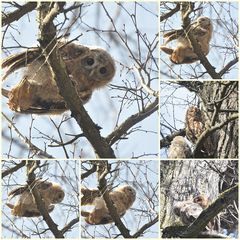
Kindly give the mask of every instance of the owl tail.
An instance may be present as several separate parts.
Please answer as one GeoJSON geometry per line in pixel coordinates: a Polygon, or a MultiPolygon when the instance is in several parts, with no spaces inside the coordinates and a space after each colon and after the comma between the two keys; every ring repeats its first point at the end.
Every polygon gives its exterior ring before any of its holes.
{"type": "Polygon", "coordinates": [[[28,64],[33,62],[36,59],[40,57],[41,53],[41,52],[40,48],[31,48],[33,49],[28,49],[28,50],[21,53],[15,54],[12,55],[3,60],[2,65],[2,69],[6,69],[2,79],[3,82],[10,74],[19,69],[24,67],[28,64]]]}

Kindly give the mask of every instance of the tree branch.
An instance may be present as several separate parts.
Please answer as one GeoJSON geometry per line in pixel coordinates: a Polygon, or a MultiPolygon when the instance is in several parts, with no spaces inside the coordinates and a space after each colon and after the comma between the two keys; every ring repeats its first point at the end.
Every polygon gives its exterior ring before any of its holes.
{"type": "Polygon", "coordinates": [[[233,200],[237,200],[238,196],[238,185],[235,185],[235,186],[227,190],[221,194],[215,202],[214,202],[204,210],[201,213],[197,219],[188,227],[186,231],[184,231],[181,235],[181,237],[186,238],[192,237],[191,238],[197,237],[200,232],[203,231],[209,222],[211,220],[220,212],[230,204],[233,200]]]}
{"type": "Polygon", "coordinates": [[[170,11],[166,13],[161,16],[160,17],[160,22],[161,22],[170,17],[180,10],[180,3],[176,3],[176,4],[175,8],[171,9],[170,11]]]}
{"type": "Polygon", "coordinates": [[[154,102],[150,104],[143,110],[142,111],[131,116],[127,119],[118,127],[110,134],[106,137],[106,141],[111,145],[112,145],[118,140],[133,126],[139,122],[143,120],[149,116],[154,112],[158,110],[158,103],[159,101],[157,97],[154,102]]]}
{"type": "Polygon", "coordinates": [[[18,9],[10,13],[6,14],[2,16],[2,26],[8,25],[9,24],[20,19],[23,16],[29,12],[33,11],[36,7],[37,6],[37,2],[27,2],[27,3],[23,5],[18,9]]]}
{"type": "Polygon", "coordinates": [[[186,129],[182,129],[178,130],[179,131],[172,133],[174,134],[167,135],[167,136],[160,140],[160,148],[164,148],[169,146],[174,137],[179,136],[184,136],[186,135],[185,130],[186,129]]]}
{"type": "Polygon", "coordinates": [[[201,151],[202,145],[205,139],[213,133],[219,129],[226,125],[230,122],[236,120],[239,116],[237,112],[236,114],[232,114],[232,116],[228,117],[225,121],[212,127],[205,130],[201,135],[197,141],[193,154],[193,156],[198,156],[199,152],[201,151]]]}
{"type": "MultiPolygon", "coordinates": [[[[217,73],[216,73],[215,69],[210,63],[204,54],[201,49],[201,47],[196,40],[193,33],[190,31],[185,31],[188,38],[192,46],[194,53],[196,53],[201,63],[205,68],[210,76],[214,79],[221,79],[221,75],[217,73]]],[[[184,27],[185,30],[189,24],[186,23],[190,23],[190,21],[189,14],[182,12],[183,17],[182,19],[184,27]]],[[[189,9],[190,11],[190,8],[189,9]]]]}
{"type": "Polygon", "coordinates": [[[137,238],[141,236],[144,232],[145,231],[153,225],[158,222],[159,218],[158,216],[151,221],[142,226],[133,236],[133,238],[137,238]]]}
{"type": "Polygon", "coordinates": [[[27,160],[27,175],[28,179],[27,183],[29,188],[29,190],[32,194],[38,209],[44,220],[55,237],[56,238],[64,238],[64,235],[58,230],[57,226],[50,216],[46,208],[43,200],[37,188],[35,187],[34,182],[36,178],[34,171],[37,169],[40,162],[40,161],[27,160]]]}
{"type": "Polygon", "coordinates": [[[101,192],[104,200],[108,209],[109,213],[111,216],[115,224],[121,233],[123,237],[128,238],[132,238],[132,237],[129,232],[129,231],[122,222],[118,214],[116,209],[111,200],[109,194],[107,187],[107,182],[105,178],[106,176],[109,172],[110,171],[109,166],[107,161],[101,161],[98,166],[98,173],[99,189],[101,192]]]}
{"type": "Polygon", "coordinates": [[[63,234],[70,230],[75,224],[79,222],[79,217],[76,218],[72,220],[65,226],[64,226],[62,230],[59,231],[63,234]]]}
{"type": "Polygon", "coordinates": [[[24,166],[25,166],[26,162],[27,161],[23,160],[18,164],[17,164],[13,167],[6,170],[2,171],[2,178],[6,177],[7,175],[11,174],[24,166]]]}
{"type": "Polygon", "coordinates": [[[222,76],[227,72],[228,72],[229,69],[239,61],[239,59],[237,56],[236,58],[230,61],[219,73],[220,76],[222,76]]]}
{"type": "MultiPolygon", "coordinates": [[[[92,120],[84,108],[82,102],[70,80],[67,74],[65,69],[65,65],[63,61],[59,55],[56,48],[57,43],[56,38],[56,29],[52,21],[57,14],[56,9],[60,9],[56,7],[55,11],[51,10],[49,15],[44,12],[48,6],[45,6],[46,3],[41,3],[39,10],[39,22],[44,24],[40,24],[40,37],[39,41],[42,49],[49,65],[53,77],[57,84],[60,93],[63,97],[68,107],[71,111],[71,114],[75,119],[83,131],[86,137],[93,147],[98,157],[103,158],[116,158],[112,149],[108,144],[105,138],[101,137],[99,130],[96,125],[92,120]]],[[[59,3],[55,3],[56,6],[59,3]]]]}

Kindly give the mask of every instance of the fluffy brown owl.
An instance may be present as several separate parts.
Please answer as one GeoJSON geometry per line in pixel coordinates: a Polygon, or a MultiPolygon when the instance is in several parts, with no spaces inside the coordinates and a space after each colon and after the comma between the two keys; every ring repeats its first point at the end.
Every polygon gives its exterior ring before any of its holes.
{"type": "Polygon", "coordinates": [[[174,205],[173,210],[174,214],[179,217],[183,224],[188,225],[189,225],[199,216],[203,209],[199,204],[192,202],[194,201],[188,200],[190,201],[186,201],[178,202],[174,205]]]}
{"type": "MultiPolygon", "coordinates": [[[[81,216],[85,217],[85,221],[89,224],[93,225],[108,224],[113,222],[113,221],[106,206],[105,202],[101,195],[100,191],[96,189],[90,189],[82,188],[81,191],[82,194],[81,203],[82,206],[87,205],[93,205],[94,209],[90,212],[85,211],[81,211],[81,216]]],[[[113,191],[109,193],[110,198],[116,209],[121,218],[132,205],[134,202],[136,198],[136,192],[131,186],[125,185],[127,186],[122,186],[117,188],[113,191]]]]}
{"type": "MultiPolygon", "coordinates": [[[[183,201],[175,203],[173,209],[174,214],[180,218],[181,222],[185,225],[190,225],[201,213],[204,209],[208,207],[209,203],[209,202],[208,198],[204,195],[198,195],[191,200],[183,201]]],[[[216,230],[218,229],[217,222],[217,217],[216,217],[209,222],[206,228],[206,230],[216,230]]]]}
{"type": "Polygon", "coordinates": [[[203,195],[200,195],[195,197],[191,200],[183,201],[175,203],[175,204],[173,208],[174,213],[179,217],[184,224],[188,225],[192,223],[208,205],[208,201],[207,197],[203,195]]]}
{"type": "MultiPolygon", "coordinates": [[[[178,64],[190,64],[198,60],[199,60],[197,55],[194,52],[190,42],[187,37],[185,32],[182,28],[181,30],[174,30],[164,34],[164,38],[166,38],[166,40],[164,44],[165,45],[169,42],[176,39],[177,41],[177,45],[175,49],[170,48],[163,46],[160,47],[162,51],[170,55],[170,59],[173,63],[178,64]]],[[[199,44],[201,47],[202,52],[206,55],[209,53],[209,44],[212,36],[213,28],[211,21],[208,17],[199,17],[196,21],[192,23],[187,31],[191,31],[199,44]]]]}
{"type": "MultiPolygon", "coordinates": [[[[192,107],[189,107],[186,113],[185,123],[185,127],[186,135],[187,139],[194,144],[196,144],[198,139],[201,135],[209,126],[204,115],[200,109],[194,106],[190,106],[192,107]]],[[[217,139],[217,133],[215,133],[205,139],[201,147],[202,152],[207,156],[212,156],[214,153],[216,149],[217,139]]]]}
{"type": "MultiPolygon", "coordinates": [[[[40,216],[40,213],[35,202],[31,192],[28,186],[26,185],[27,186],[19,187],[13,190],[8,194],[9,198],[9,202],[13,197],[19,196],[19,199],[14,203],[16,204],[6,203],[6,205],[13,210],[10,211],[12,215],[20,217],[36,217],[40,216]]],[[[54,205],[52,204],[60,203],[63,199],[65,195],[65,194],[61,186],[55,183],[50,182],[41,180],[38,180],[34,182],[32,187],[36,187],[38,190],[45,204],[46,209],[50,212],[54,210],[54,205]]]]}
{"type": "Polygon", "coordinates": [[[192,106],[188,108],[186,114],[186,120],[185,124],[186,136],[188,139],[190,141],[195,144],[196,143],[198,139],[205,130],[205,119],[200,109],[194,106],[192,106]]]}
{"type": "Polygon", "coordinates": [[[191,150],[184,138],[185,137],[180,136],[176,136],[172,141],[168,151],[168,158],[171,159],[177,159],[190,158],[192,154],[191,150]]]}
{"type": "MultiPolygon", "coordinates": [[[[23,78],[16,86],[12,88],[10,92],[3,91],[3,95],[8,95],[9,101],[9,108],[14,111],[26,113],[61,113],[67,110],[65,104],[64,100],[59,93],[56,83],[52,77],[48,66],[44,61],[40,48],[33,48],[24,52],[13,55],[4,60],[1,67],[7,69],[3,78],[4,79],[16,70],[20,68],[26,67],[23,78]]],[[[115,73],[115,64],[113,58],[103,49],[96,47],[89,47],[73,43],[68,43],[58,42],[57,48],[65,63],[67,72],[81,99],[85,103],[89,100],[94,90],[103,87],[112,80],[115,73]]]]}

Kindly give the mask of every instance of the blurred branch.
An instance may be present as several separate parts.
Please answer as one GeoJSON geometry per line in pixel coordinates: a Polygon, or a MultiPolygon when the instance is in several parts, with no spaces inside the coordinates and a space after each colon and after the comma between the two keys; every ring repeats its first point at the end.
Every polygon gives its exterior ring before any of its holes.
{"type": "Polygon", "coordinates": [[[23,160],[18,164],[17,164],[13,167],[6,170],[3,170],[2,173],[2,178],[6,177],[8,175],[14,173],[12,172],[16,172],[16,171],[24,166],[25,166],[26,162],[27,161],[23,160]]]}
{"type": "Polygon", "coordinates": [[[60,14],[63,4],[59,2],[60,3],[54,3],[53,8],[47,14],[46,11],[48,8],[49,3],[44,3],[40,4],[40,10],[39,19],[40,27],[39,25],[40,32],[39,41],[42,48],[44,52],[51,71],[52,71],[52,75],[57,84],[60,93],[63,97],[73,116],[83,131],[86,137],[93,147],[98,157],[103,158],[115,158],[114,152],[107,142],[100,134],[99,130],[96,125],[92,120],[84,108],[82,102],[70,80],[67,74],[65,69],[65,65],[63,61],[57,52],[56,45],[57,45],[56,36],[56,28],[53,23],[53,19],[59,12],[60,14]]]}
{"type": "Polygon", "coordinates": [[[20,19],[23,16],[29,12],[33,11],[36,7],[37,6],[37,2],[27,2],[27,3],[21,6],[16,10],[10,13],[2,13],[2,27],[20,19]]]}
{"type": "Polygon", "coordinates": [[[164,21],[165,20],[173,15],[180,10],[180,3],[176,3],[176,4],[175,8],[171,9],[170,11],[166,13],[161,16],[160,17],[160,22],[164,21]]]}
{"type": "Polygon", "coordinates": [[[27,182],[29,189],[33,196],[38,209],[44,220],[55,237],[56,238],[64,238],[64,235],[58,230],[57,226],[51,218],[46,208],[43,200],[38,190],[35,186],[34,182],[36,178],[34,171],[38,168],[40,161],[27,160],[27,174],[28,180],[27,182]]]}
{"type": "Polygon", "coordinates": [[[142,226],[133,236],[133,238],[137,238],[141,236],[144,232],[145,231],[153,225],[157,223],[159,219],[158,215],[156,218],[155,218],[151,221],[142,226]]]}
{"type": "Polygon", "coordinates": [[[191,92],[199,93],[199,91],[203,88],[204,84],[202,82],[196,81],[175,81],[177,82],[172,82],[178,84],[179,86],[183,86],[189,90],[191,92]]]}
{"type": "Polygon", "coordinates": [[[220,76],[223,76],[227,71],[228,73],[229,69],[239,61],[239,59],[237,56],[236,58],[230,61],[219,73],[220,76]]]}
{"type": "Polygon", "coordinates": [[[179,136],[184,136],[186,135],[185,130],[186,129],[182,129],[178,130],[179,131],[172,133],[174,134],[167,135],[167,136],[160,140],[160,148],[164,148],[169,146],[174,137],[179,136]]]}
{"type": "MultiPolygon", "coordinates": [[[[221,79],[221,75],[217,73],[216,73],[215,69],[210,63],[202,51],[200,45],[195,38],[193,32],[189,31],[186,31],[187,37],[188,37],[193,49],[194,53],[196,53],[201,63],[205,68],[210,76],[214,79],[221,79]]],[[[189,8],[187,12],[184,12],[182,9],[182,15],[183,27],[185,30],[188,26],[190,22],[190,20],[189,15],[191,11],[189,10],[192,8],[189,8]]]]}
{"type": "Polygon", "coordinates": [[[214,218],[220,212],[228,206],[233,200],[237,200],[238,196],[238,185],[235,185],[235,186],[227,190],[221,194],[220,195],[216,201],[210,205],[204,210],[201,213],[197,219],[188,227],[186,231],[184,231],[181,235],[181,237],[185,238],[189,238],[189,237],[193,238],[198,236],[199,232],[201,232],[206,227],[210,220],[214,218]]]}
{"type": "Polygon", "coordinates": [[[224,121],[221,123],[207,129],[203,132],[197,141],[193,154],[193,156],[197,157],[201,151],[202,145],[205,140],[209,136],[216,131],[226,125],[230,122],[235,120],[239,117],[238,113],[234,114],[233,114],[224,121]]]}
{"type": "Polygon", "coordinates": [[[72,220],[66,225],[64,226],[62,230],[59,231],[63,234],[70,230],[75,224],[79,222],[80,218],[79,220],[79,217],[76,218],[72,220]]]}
{"type": "Polygon", "coordinates": [[[81,174],[81,179],[87,178],[89,176],[95,172],[96,172],[97,168],[97,165],[96,164],[92,164],[94,165],[90,168],[92,169],[90,169],[85,172],[81,174]]]}
{"type": "MultiPolygon", "coordinates": [[[[179,238],[181,232],[185,231],[188,227],[189,226],[171,226],[164,228],[162,231],[163,235],[161,236],[164,238],[179,238]]],[[[211,231],[206,231],[204,232],[200,232],[197,237],[198,238],[222,238],[226,239],[227,237],[228,236],[215,232],[211,231]]]]}
{"type": "Polygon", "coordinates": [[[35,145],[26,137],[19,131],[13,122],[14,121],[12,121],[2,112],[3,117],[6,119],[9,124],[11,128],[13,128],[16,133],[23,142],[28,145],[29,149],[29,151],[30,151],[42,158],[46,158],[51,159],[54,157],[52,156],[45,151],[42,150],[35,145]]]}
{"type": "Polygon", "coordinates": [[[108,161],[101,161],[98,166],[97,173],[98,171],[99,190],[101,191],[102,195],[108,209],[109,213],[111,216],[117,227],[121,233],[124,238],[132,238],[132,237],[129,232],[129,231],[122,222],[112,201],[110,198],[109,193],[107,187],[107,182],[105,178],[108,173],[109,173],[110,169],[110,165],[108,165],[108,161]]]}
{"type": "Polygon", "coordinates": [[[127,119],[110,134],[106,137],[106,141],[111,145],[113,145],[117,140],[121,139],[122,136],[126,134],[128,130],[136,124],[143,120],[149,116],[153,113],[158,110],[158,104],[159,100],[157,97],[154,102],[150,104],[143,110],[142,111],[131,116],[127,119]]]}

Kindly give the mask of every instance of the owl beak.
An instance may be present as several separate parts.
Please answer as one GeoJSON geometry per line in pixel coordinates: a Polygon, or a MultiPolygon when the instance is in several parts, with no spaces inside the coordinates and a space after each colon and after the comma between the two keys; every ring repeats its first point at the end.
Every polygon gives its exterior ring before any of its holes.
{"type": "Polygon", "coordinates": [[[90,69],[89,77],[92,77],[94,74],[94,69],[92,69],[91,71],[90,69]]]}

